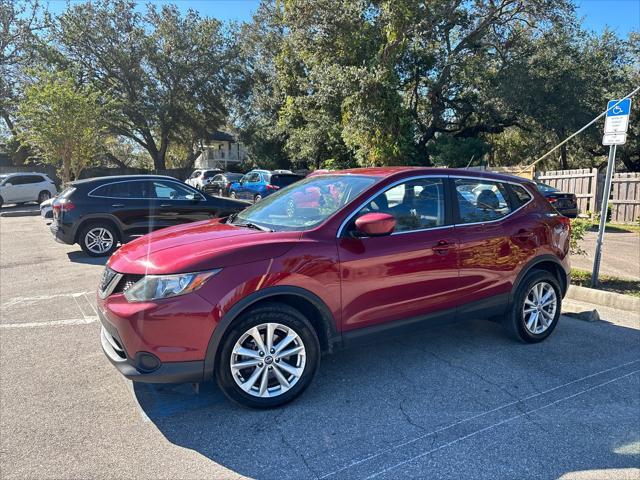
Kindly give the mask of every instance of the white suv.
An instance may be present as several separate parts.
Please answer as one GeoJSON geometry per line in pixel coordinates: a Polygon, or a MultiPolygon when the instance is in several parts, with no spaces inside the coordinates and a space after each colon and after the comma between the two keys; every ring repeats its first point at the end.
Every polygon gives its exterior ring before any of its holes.
{"type": "Polygon", "coordinates": [[[35,202],[41,203],[56,195],[57,192],[55,184],[47,175],[39,173],[13,173],[11,174],[0,174],[0,207],[4,204],[35,202]]]}
{"type": "Polygon", "coordinates": [[[189,185],[199,190],[203,189],[205,183],[207,183],[216,175],[223,172],[219,169],[197,169],[192,174],[185,182],[189,185]]]}

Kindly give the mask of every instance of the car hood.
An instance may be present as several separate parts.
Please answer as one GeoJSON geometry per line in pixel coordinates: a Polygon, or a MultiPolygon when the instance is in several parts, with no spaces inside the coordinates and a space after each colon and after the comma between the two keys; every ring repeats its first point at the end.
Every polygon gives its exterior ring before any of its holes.
{"type": "Polygon", "coordinates": [[[139,238],[123,246],[114,253],[107,265],[117,272],[133,274],[158,274],[181,273],[206,270],[253,262],[283,255],[300,239],[300,232],[265,232],[226,224],[217,219],[166,228],[139,238]]]}

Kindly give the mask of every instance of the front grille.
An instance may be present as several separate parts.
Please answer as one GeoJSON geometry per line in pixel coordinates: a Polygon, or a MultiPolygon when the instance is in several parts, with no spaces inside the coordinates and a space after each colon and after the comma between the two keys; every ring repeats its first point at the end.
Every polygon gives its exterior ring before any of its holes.
{"type": "Polygon", "coordinates": [[[112,293],[124,293],[133,285],[144,277],[144,275],[124,274],[120,280],[115,287],[112,293]]]}

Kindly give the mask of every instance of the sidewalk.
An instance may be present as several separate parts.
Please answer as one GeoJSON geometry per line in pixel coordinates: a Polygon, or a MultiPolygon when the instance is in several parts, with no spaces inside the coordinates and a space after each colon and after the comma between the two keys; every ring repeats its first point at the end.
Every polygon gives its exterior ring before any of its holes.
{"type": "MultiPolygon", "coordinates": [[[[610,233],[605,233],[602,257],[601,258],[600,273],[603,274],[627,279],[640,280],[640,233],[636,232],[632,233],[610,233]]],[[[581,248],[588,253],[580,256],[576,255],[571,257],[571,263],[572,267],[585,270],[592,271],[595,249],[597,238],[597,232],[587,232],[583,240],[580,244],[581,248]]]]}

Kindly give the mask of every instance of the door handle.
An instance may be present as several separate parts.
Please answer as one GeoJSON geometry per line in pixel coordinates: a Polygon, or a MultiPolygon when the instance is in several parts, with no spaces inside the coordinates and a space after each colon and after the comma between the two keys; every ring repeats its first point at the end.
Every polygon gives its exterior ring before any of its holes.
{"type": "Polygon", "coordinates": [[[446,255],[449,251],[449,250],[452,246],[452,244],[451,244],[445,240],[441,240],[437,242],[437,243],[433,248],[434,252],[439,255],[446,255]]]}
{"type": "Polygon", "coordinates": [[[112,207],[116,208],[120,208],[126,206],[123,204],[112,204],[112,207]]]}
{"type": "Polygon", "coordinates": [[[160,204],[160,207],[165,208],[171,207],[173,205],[169,204],[160,204]]]}
{"type": "Polygon", "coordinates": [[[513,238],[522,241],[526,241],[530,239],[534,236],[534,232],[525,230],[519,230],[514,236],[513,238]]]}

